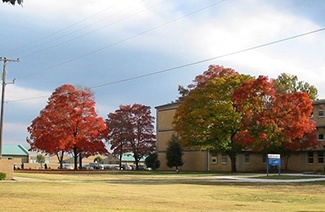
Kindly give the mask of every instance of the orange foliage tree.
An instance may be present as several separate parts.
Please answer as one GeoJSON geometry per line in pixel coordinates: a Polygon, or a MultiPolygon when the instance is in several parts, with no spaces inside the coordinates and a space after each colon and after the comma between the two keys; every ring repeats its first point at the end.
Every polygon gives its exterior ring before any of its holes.
{"type": "Polygon", "coordinates": [[[106,119],[106,123],[109,129],[108,138],[107,140],[109,141],[111,146],[111,150],[113,150],[113,155],[120,156],[120,168],[121,166],[121,159],[123,154],[132,154],[135,160],[136,169],[138,170],[139,162],[142,158],[150,153],[154,150],[155,146],[155,138],[153,122],[155,117],[151,116],[150,107],[139,104],[134,104],[132,105],[121,105],[118,110],[113,113],[108,113],[108,119],[106,119]]]}
{"type": "Polygon", "coordinates": [[[30,144],[31,150],[41,151],[48,154],[56,154],[60,163],[61,169],[64,153],[71,153],[74,158],[74,168],[77,169],[78,159],[79,157],[79,167],[82,168],[82,158],[97,154],[103,154],[107,153],[103,140],[107,137],[107,127],[103,118],[99,117],[98,116],[95,110],[95,103],[92,92],[86,88],[77,88],[71,85],[66,84],[59,87],[53,92],[49,99],[46,107],[42,109],[39,116],[33,120],[31,125],[27,129],[30,134],[26,141],[30,144]]]}
{"type": "Polygon", "coordinates": [[[310,119],[313,107],[312,102],[307,92],[293,91],[280,92],[275,85],[274,80],[269,80],[266,76],[261,76],[256,79],[249,80],[244,83],[242,87],[237,89],[233,96],[233,101],[236,105],[237,110],[242,113],[241,128],[235,138],[242,146],[256,151],[281,153],[287,155],[293,151],[295,151],[319,146],[320,144],[315,135],[316,127],[314,121],[310,119]]]}

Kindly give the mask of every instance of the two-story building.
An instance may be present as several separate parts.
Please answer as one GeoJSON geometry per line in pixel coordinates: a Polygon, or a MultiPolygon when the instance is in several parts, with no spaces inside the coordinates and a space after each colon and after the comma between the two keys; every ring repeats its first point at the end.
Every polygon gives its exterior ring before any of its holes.
{"type": "MultiPolygon", "coordinates": [[[[180,169],[187,171],[231,171],[230,158],[225,154],[217,152],[190,150],[183,150],[183,160],[184,164],[180,169]]],[[[160,160],[160,170],[171,170],[166,164],[166,153],[167,143],[175,132],[172,124],[175,113],[180,103],[178,102],[168,104],[159,106],[156,107],[156,119],[157,141],[157,146],[158,160],[160,160]]],[[[283,168],[287,165],[288,170],[298,172],[305,172],[324,171],[324,147],[319,147],[321,148],[300,151],[290,156],[288,162],[286,158],[282,158],[282,162],[281,167],[283,168]]],[[[266,170],[266,155],[256,152],[247,151],[238,154],[236,166],[238,172],[244,172],[261,171],[266,170]]],[[[318,140],[324,143],[325,131],[325,100],[317,100],[313,102],[313,114],[311,117],[316,123],[318,140]]]]}

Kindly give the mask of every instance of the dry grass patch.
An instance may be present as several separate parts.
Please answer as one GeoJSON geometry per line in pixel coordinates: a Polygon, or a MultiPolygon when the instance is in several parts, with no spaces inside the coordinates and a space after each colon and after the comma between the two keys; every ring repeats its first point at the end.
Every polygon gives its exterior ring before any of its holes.
{"type": "Polygon", "coordinates": [[[313,185],[305,184],[301,185],[293,184],[286,185],[282,184],[278,185],[226,184],[215,182],[208,185],[191,183],[187,184],[192,179],[209,179],[212,175],[178,175],[174,174],[166,175],[116,175],[64,175],[42,174],[27,174],[19,173],[16,177],[30,177],[38,180],[31,182],[23,181],[19,182],[5,181],[0,182],[0,211],[122,211],[323,211],[325,207],[325,187],[321,185],[313,185]]]}

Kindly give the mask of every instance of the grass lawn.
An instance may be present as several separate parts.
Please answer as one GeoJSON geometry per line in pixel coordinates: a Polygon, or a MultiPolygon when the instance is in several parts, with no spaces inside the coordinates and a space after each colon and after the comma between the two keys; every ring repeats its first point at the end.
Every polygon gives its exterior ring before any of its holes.
{"type": "Polygon", "coordinates": [[[214,174],[186,173],[177,174],[173,173],[137,172],[104,172],[100,174],[53,174],[31,173],[15,173],[16,181],[0,181],[0,211],[108,211],[283,211],[325,211],[325,183],[275,184],[238,183],[222,182],[215,178],[214,174]]]}

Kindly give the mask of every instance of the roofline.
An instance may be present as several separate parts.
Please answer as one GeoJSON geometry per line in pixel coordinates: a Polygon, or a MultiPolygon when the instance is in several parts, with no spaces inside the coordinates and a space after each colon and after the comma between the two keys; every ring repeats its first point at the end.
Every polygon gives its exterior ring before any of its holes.
{"type": "Polygon", "coordinates": [[[313,105],[321,104],[325,104],[325,99],[316,99],[318,100],[313,100],[313,105]]]}
{"type": "MultiPolygon", "coordinates": [[[[181,102],[182,101],[176,100],[174,101],[173,101],[170,103],[165,104],[157,106],[154,108],[157,110],[161,109],[165,107],[173,107],[177,108],[181,102]]],[[[318,100],[313,100],[312,103],[313,105],[324,104],[325,104],[325,99],[316,99],[318,100]]]]}
{"type": "Polygon", "coordinates": [[[27,149],[23,146],[20,144],[18,146],[22,151],[28,155],[29,155],[29,153],[27,149]]]}
{"type": "Polygon", "coordinates": [[[180,101],[176,101],[174,102],[173,100],[173,102],[162,105],[156,106],[155,109],[160,109],[161,108],[173,106],[177,107],[180,103],[180,101]]]}

